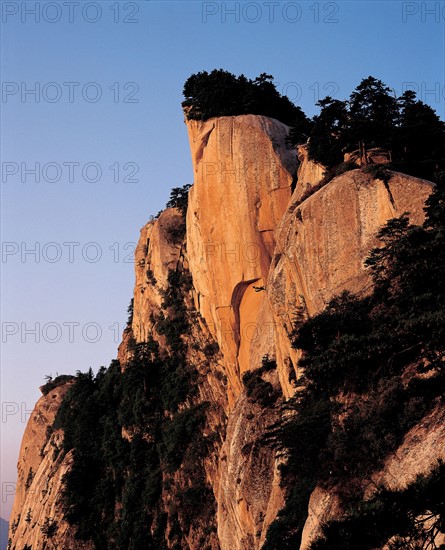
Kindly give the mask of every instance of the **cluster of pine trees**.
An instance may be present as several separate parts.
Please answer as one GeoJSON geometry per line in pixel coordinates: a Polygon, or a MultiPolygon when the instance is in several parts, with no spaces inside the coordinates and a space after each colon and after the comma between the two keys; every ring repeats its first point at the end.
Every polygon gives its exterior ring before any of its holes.
{"type": "Polygon", "coordinates": [[[321,112],[310,120],[301,109],[277,91],[273,83],[273,76],[263,73],[252,81],[243,75],[238,77],[221,69],[209,73],[205,71],[191,75],[185,83],[183,93],[186,99],[183,103],[188,119],[205,120],[212,117],[247,114],[258,114],[271,117],[290,125],[288,144],[294,146],[308,142],[310,158],[329,168],[333,168],[343,162],[345,153],[359,150],[361,158],[366,158],[366,152],[373,147],[386,149],[391,160],[391,169],[432,180],[437,172],[445,169],[445,126],[432,108],[416,98],[416,93],[408,89],[399,97],[380,80],[370,76],[362,80],[347,100],[339,100],[328,96],[317,103],[321,112]]]}
{"type": "Polygon", "coordinates": [[[156,320],[157,330],[166,336],[169,352],[161,357],[158,344],[153,340],[138,344],[132,343],[132,358],[124,367],[114,360],[108,369],[102,367],[95,377],[91,369],[85,373],[78,372],[58,411],[53,428],[64,430],[63,454],[72,452],[73,464],[65,476],[62,503],[65,519],[76,528],[76,535],[81,540],[92,541],[97,550],[116,548],[162,550],[183,548],[182,538],[189,534],[190,526],[202,521],[210,534],[215,528],[214,497],[206,479],[202,462],[213,449],[215,438],[202,436],[206,420],[207,402],[195,403],[197,374],[186,360],[187,347],[182,338],[188,331],[187,313],[183,301],[187,281],[184,275],[171,270],[168,288],[164,291],[163,312],[156,320]],[[175,475],[181,467],[181,474],[194,481],[192,487],[176,487],[175,475]],[[167,504],[162,499],[163,489],[168,489],[170,498],[167,504]]]}
{"type": "Polygon", "coordinates": [[[300,108],[294,105],[286,96],[282,96],[276,89],[272,81],[274,76],[263,73],[253,80],[249,79],[243,75],[237,77],[229,72],[221,69],[209,72],[204,71],[191,75],[185,83],[183,91],[185,99],[183,105],[188,119],[203,120],[218,116],[232,116],[246,114],[255,114],[267,116],[281,121],[290,125],[297,117],[304,116],[300,108]]]}
{"type": "Polygon", "coordinates": [[[389,153],[392,168],[416,176],[432,180],[436,172],[445,169],[445,126],[432,108],[416,98],[415,92],[408,90],[398,97],[380,80],[370,76],[363,80],[352,93],[348,100],[342,101],[328,96],[316,104],[320,107],[320,113],[311,120],[301,117],[292,124],[289,136],[289,142],[294,145],[308,142],[309,154],[310,158],[328,167],[336,166],[344,160],[344,153],[359,150],[361,157],[366,157],[366,152],[372,148],[383,148],[389,153]]]}

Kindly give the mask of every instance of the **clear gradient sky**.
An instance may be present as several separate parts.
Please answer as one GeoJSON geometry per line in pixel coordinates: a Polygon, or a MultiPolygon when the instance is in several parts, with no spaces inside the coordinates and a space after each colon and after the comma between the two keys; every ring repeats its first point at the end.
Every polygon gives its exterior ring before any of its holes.
{"type": "Polygon", "coordinates": [[[193,72],[221,68],[253,78],[265,71],[274,76],[277,87],[312,116],[317,110],[313,103],[328,94],[343,100],[369,74],[381,79],[399,94],[408,87],[419,91],[419,97],[444,116],[445,2],[358,1],[311,2],[89,1],[18,2],[2,0],[1,45],[1,180],[2,305],[1,399],[2,403],[1,450],[2,517],[9,518],[19,447],[26,420],[40,394],[38,389],[47,374],[69,373],[110,364],[116,353],[133,287],[132,253],[141,227],[164,206],[171,188],[193,182],[186,130],[180,105],[184,80],[193,72]],[[32,171],[37,165],[40,181],[32,171]]]}

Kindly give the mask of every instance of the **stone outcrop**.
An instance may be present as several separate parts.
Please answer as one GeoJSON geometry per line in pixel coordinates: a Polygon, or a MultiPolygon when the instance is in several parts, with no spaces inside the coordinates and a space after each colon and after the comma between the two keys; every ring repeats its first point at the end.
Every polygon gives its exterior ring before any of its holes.
{"type": "Polygon", "coordinates": [[[322,180],[325,170],[326,170],[324,166],[314,161],[309,159],[307,143],[297,146],[297,152],[299,163],[297,175],[297,184],[296,191],[293,197],[294,200],[299,201],[313,189],[322,180]]]}
{"type": "MultiPolygon", "coordinates": [[[[178,209],[170,208],[143,227],[135,255],[135,281],[132,323],[124,333],[118,356],[123,366],[130,360],[133,345],[154,338],[163,350],[164,337],[156,333],[156,319],[161,311],[169,270],[189,270],[193,283],[186,300],[195,307],[187,360],[199,374],[196,402],[208,402],[207,426],[217,437],[214,454],[205,460],[205,474],[216,500],[217,531],[205,541],[212,550],[256,550],[262,548],[268,527],[284,503],[275,452],[262,441],[265,433],[279,417],[279,399],[293,395],[298,375],[298,356],[289,341],[297,319],[319,312],[334,295],[343,290],[366,293],[372,284],[363,263],[371,248],[378,244],[375,233],[388,219],[408,211],[414,224],[423,222],[423,204],[433,188],[431,183],[394,172],[387,185],[358,169],[342,174],[301,202],[306,193],[317,186],[325,169],[308,159],[306,146],[298,147],[299,171],[296,151],[286,147],[287,126],[263,116],[246,115],[187,122],[195,181],[190,191],[186,225],[178,209]],[[277,360],[277,368],[260,375],[279,397],[275,406],[267,406],[247,395],[242,375],[259,368],[265,355],[277,360]],[[209,358],[203,350],[216,339],[220,349],[209,358]]],[[[73,548],[73,532],[63,519],[59,500],[63,475],[70,466],[71,455],[60,454],[63,433],[46,433],[68,386],[64,384],[39,400],[25,432],[19,462],[18,488],[11,522],[17,522],[13,535],[13,548],[21,549],[25,543],[34,548],[73,548]],[[45,540],[40,529],[48,516],[58,523],[54,540],[45,540]],[[31,522],[25,521],[28,508],[33,509],[31,522]],[[33,479],[26,483],[32,467],[33,479]]],[[[317,517],[329,517],[340,512],[334,498],[317,488],[311,498],[310,512],[305,531],[305,545],[318,534],[317,517]]],[[[187,535],[188,548],[199,549],[204,532],[196,528],[187,535]]],[[[418,432],[419,440],[426,440],[428,434],[418,432]]],[[[388,461],[387,471],[398,474],[388,461]]],[[[179,474],[175,484],[186,484],[179,474]]]]}
{"type": "Polygon", "coordinates": [[[265,287],[275,243],[275,230],[290,200],[297,164],[296,154],[284,143],[289,129],[280,122],[260,116],[246,116],[211,119],[205,122],[191,121],[187,122],[194,172],[194,184],[190,192],[187,216],[187,255],[195,293],[196,306],[219,345],[223,356],[224,373],[227,378],[229,404],[227,434],[219,459],[218,522],[218,534],[222,548],[236,548],[242,550],[257,548],[264,539],[267,528],[282,504],[283,496],[278,483],[274,453],[260,444],[265,425],[271,422],[273,414],[263,411],[260,426],[253,422],[251,408],[242,390],[242,376],[246,371],[260,367],[263,355],[275,356],[274,322],[267,298],[265,287]],[[258,471],[258,456],[264,466],[258,471]],[[249,446],[255,451],[247,453],[249,446]]]}
{"type": "Polygon", "coordinates": [[[65,455],[62,451],[63,434],[60,430],[52,431],[55,415],[70,384],[69,382],[54,389],[42,396],[35,406],[27,425],[22,441],[18,463],[18,476],[16,493],[10,523],[11,548],[22,549],[26,544],[34,550],[54,550],[62,548],[68,550],[90,550],[93,546],[75,541],[75,530],[64,520],[60,502],[64,475],[70,467],[72,459],[71,453],[65,455]],[[53,525],[52,532],[45,533],[45,525],[53,525]]]}
{"type": "MultiPolygon", "coordinates": [[[[265,540],[268,527],[275,518],[278,510],[284,505],[284,495],[279,483],[279,475],[275,455],[263,440],[266,433],[279,418],[279,409],[272,406],[266,408],[254,400],[249,398],[242,392],[229,416],[227,428],[227,437],[222,447],[219,459],[218,532],[221,548],[226,549],[260,549],[265,540]]],[[[279,383],[276,372],[268,373],[264,376],[279,392],[279,383]]]]}
{"type": "Polygon", "coordinates": [[[379,245],[375,234],[389,219],[409,212],[412,223],[421,224],[424,218],[423,204],[434,186],[429,182],[395,172],[387,184],[359,170],[351,170],[334,179],[299,205],[296,192],[276,232],[276,247],[267,283],[269,302],[273,312],[277,338],[276,344],[278,367],[284,391],[288,395],[293,394],[292,382],[298,374],[296,370],[299,355],[290,346],[289,336],[299,315],[314,315],[323,309],[334,295],[346,290],[356,293],[369,291],[371,287],[370,275],[363,264],[372,247],[379,245]]]}
{"type": "Polygon", "coordinates": [[[189,195],[189,205],[187,215],[187,252],[197,298],[197,308],[215,336],[224,355],[229,385],[229,401],[232,405],[241,390],[241,374],[253,366],[249,364],[250,346],[262,340],[258,334],[249,342],[249,330],[258,329],[257,319],[266,295],[261,291],[256,293],[253,286],[261,288],[265,285],[275,244],[274,232],[287,207],[291,194],[291,187],[297,164],[296,153],[285,145],[288,127],[277,121],[263,116],[245,115],[246,116],[213,118],[204,122],[187,121],[195,181],[189,195]]]}
{"type": "Polygon", "coordinates": [[[182,236],[177,233],[182,223],[181,214],[174,208],[164,210],[157,220],[150,221],[141,229],[139,241],[135,251],[135,279],[132,330],[136,342],[145,342],[153,330],[152,317],[160,310],[162,299],[160,289],[166,288],[169,269],[177,269],[183,259],[182,236]]]}
{"type": "MultiPolygon", "coordinates": [[[[440,403],[404,436],[403,441],[397,450],[386,459],[384,468],[373,475],[371,480],[364,480],[365,498],[370,499],[375,492],[377,487],[381,486],[393,491],[406,489],[409,484],[413,483],[418,475],[428,475],[437,464],[438,460],[445,461],[445,411],[440,403]]],[[[341,518],[344,513],[339,504],[338,499],[334,492],[317,487],[311,495],[308,510],[308,516],[303,532],[301,550],[309,550],[312,542],[322,534],[321,526],[331,520],[341,518]]],[[[443,538],[436,543],[444,543],[443,538]]]]}

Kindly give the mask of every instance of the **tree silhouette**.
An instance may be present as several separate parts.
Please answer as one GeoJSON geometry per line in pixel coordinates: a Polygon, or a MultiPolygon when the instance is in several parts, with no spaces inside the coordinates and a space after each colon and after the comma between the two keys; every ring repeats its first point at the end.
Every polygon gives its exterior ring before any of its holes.
{"type": "Polygon", "coordinates": [[[399,113],[399,119],[395,142],[395,160],[401,168],[405,168],[409,173],[430,179],[434,179],[434,174],[445,166],[445,125],[439,118],[432,108],[421,101],[417,100],[414,91],[408,90],[398,99],[399,113]]]}
{"type": "Polygon", "coordinates": [[[372,147],[382,147],[392,149],[393,137],[397,115],[397,102],[390,89],[380,80],[370,76],[361,81],[350,97],[349,116],[349,126],[347,136],[349,150],[360,149],[364,163],[366,163],[366,150],[372,147]]]}
{"type": "Polygon", "coordinates": [[[361,164],[369,163],[367,151],[375,147],[387,149],[393,169],[431,180],[434,180],[439,172],[445,170],[445,125],[432,108],[416,98],[415,92],[409,90],[397,99],[390,89],[380,80],[370,76],[363,80],[351,94],[348,101],[341,101],[328,96],[317,103],[321,110],[311,121],[303,116],[292,125],[288,138],[289,144],[298,145],[308,139],[310,158],[332,169],[342,162],[346,152],[359,151],[361,164]]]}
{"type": "Polygon", "coordinates": [[[311,135],[309,142],[309,157],[327,166],[332,166],[343,161],[343,150],[345,143],[345,131],[348,121],[348,116],[346,102],[337,100],[328,96],[324,99],[319,101],[317,104],[321,109],[320,114],[314,117],[311,135]]]}
{"type": "Polygon", "coordinates": [[[188,193],[191,187],[191,184],[187,184],[182,187],[173,188],[171,191],[169,200],[166,205],[167,209],[168,208],[176,207],[181,213],[184,218],[187,210],[188,202],[188,193]]]}
{"type": "Polygon", "coordinates": [[[305,116],[302,111],[291,102],[286,96],[282,96],[276,89],[272,81],[274,76],[264,73],[252,80],[242,74],[237,77],[227,71],[220,69],[210,72],[204,71],[191,75],[185,83],[183,93],[185,100],[182,104],[189,120],[206,120],[212,117],[221,116],[233,116],[245,114],[257,114],[271,117],[287,124],[292,124],[297,116],[305,116]]]}

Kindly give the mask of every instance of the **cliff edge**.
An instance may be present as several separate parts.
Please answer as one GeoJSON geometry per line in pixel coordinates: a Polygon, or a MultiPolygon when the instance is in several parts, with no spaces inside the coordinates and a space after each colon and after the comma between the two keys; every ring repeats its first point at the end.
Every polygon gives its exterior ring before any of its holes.
{"type": "MultiPolygon", "coordinates": [[[[164,319],[175,319],[168,293],[172,273],[191,280],[180,287],[188,329],[176,340],[185,344],[182,357],[193,376],[193,391],[172,411],[157,412],[156,422],[171,422],[192,407],[204,410],[204,420],[193,436],[212,440],[195,465],[201,481],[210,490],[204,502],[211,514],[190,520],[181,511],[181,494],[195,484],[182,463],[172,475],[161,472],[162,484],[156,516],[165,518],[165,544],[167,548],[255,550],[264,546],[268,528],[284,505],[285,493],[280,484],[280,458],[274,449],[264,443],[264,436],[282,415],[281,403],[294,395],[300,374],[298,367],[299,352],[292,348],[290,340],[297,316],[310,317],[321,311],[332,297],[344,290],[365,294],[371,289],[371,278],[363,263],[372,248],[378,244],[376,232],[388,220],[408,212],[413,223],[423,223],[423,205],[434,187],[430,182],[393,172],[387,183],[359,169],[340,175],[309,196],[307,190],[318,182],[322,169],[286,145],[288,126],[263,116],[246,115],[187,122],[194,176],[185,220],[178,209],[170,208],[142,228],[135,256],[135,281],[132,318],[124,334],[118,355],[122,373],[131,368],[137,345],[157,344],[160,360],[175,358],[171,337],[164,319]]],[[[25,432],[19,458],[17,491],[10,526],[11,548],[93,548],[92,543],[75,541],[75,529],[65,521],[61,503],[63,477],[71,466],[71,453],[62,453],[63,431],[51,431],[55,416],[70,382],[45,394],[36,405],[25,432]],[[48,528],[53,529],[53,537],[44,536],[48,528]]],[[[307,548],[318,532],[317,518],[327,517],[335,509],[330,496],[317,489],[313,496],[302,548],[307,548]]],[[[121,439],[130,443],[138,430],[124,425],[121,439]]],[[[382,478],[399,475],[390,458],[382,478]]],[[[419,430],[411,435],[425,441],[431,436],[419,430]]],[[[122,507],[116,502],[116,516],[122,507]]]]}

